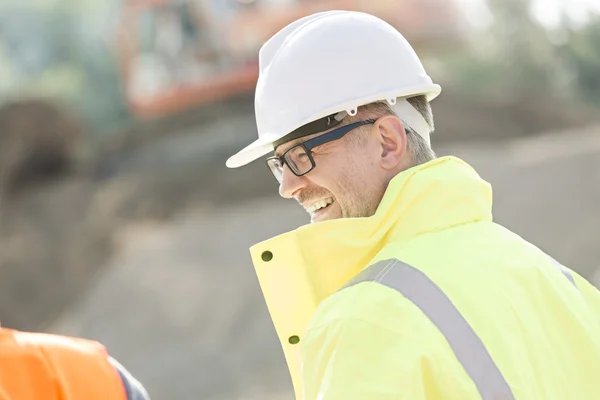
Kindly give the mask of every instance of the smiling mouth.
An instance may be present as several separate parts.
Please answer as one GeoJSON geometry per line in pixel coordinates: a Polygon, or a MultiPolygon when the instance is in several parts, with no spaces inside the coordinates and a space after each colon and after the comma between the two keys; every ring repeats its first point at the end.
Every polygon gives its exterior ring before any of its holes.
{"type": "Polygon", "coordinates": [[[326,199],[318,201],[314,203],[310,206],[306,208],[306,211],[311,215],[317,214],[318,213],[326,209],[333,203],[333,198],[328,198],[330,199],[326,199]]]}

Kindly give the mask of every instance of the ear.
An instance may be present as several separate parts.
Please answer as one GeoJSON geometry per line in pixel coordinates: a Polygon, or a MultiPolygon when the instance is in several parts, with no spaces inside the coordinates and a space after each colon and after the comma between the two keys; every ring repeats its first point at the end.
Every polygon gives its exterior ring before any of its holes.
{"type": "Polygon", "coordinates": [[[376,123],[374,127],[381,147],[381,154],[380,161],[381,167],[387,170],[391,170],[396,169],[397,166],[403,163],[403,158],[406,151],[406,135],[403,123],[396,117],[391,115],[380,118],[376,123]]]}

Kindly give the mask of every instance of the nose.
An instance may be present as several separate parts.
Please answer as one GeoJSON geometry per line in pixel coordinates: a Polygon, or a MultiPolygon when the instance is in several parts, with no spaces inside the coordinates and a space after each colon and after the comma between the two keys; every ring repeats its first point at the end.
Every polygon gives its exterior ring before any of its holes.
{"type": "Polygon", "coordinates": [[[307,178],[304,176],[297,176],[284,164],[281,181],[279,188],[279,193],[281,197],[286,198],[293,198],[293,195],[299,190],[304,188],[307,184],[307,178]]]}

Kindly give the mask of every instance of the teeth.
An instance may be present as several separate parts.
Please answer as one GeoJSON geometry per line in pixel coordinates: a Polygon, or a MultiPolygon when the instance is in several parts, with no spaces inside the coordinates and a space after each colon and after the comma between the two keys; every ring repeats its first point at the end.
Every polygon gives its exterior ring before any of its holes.
{"type": "Polygon", "coordinates": [[[328,200],[323,200],[315,202],[310,207],[306,208],[307,212],[311,214],[312,214],[319,210],[320,209],[325,207],[332,203],[334,201],[331,199],[326,199],[328,200]]]}

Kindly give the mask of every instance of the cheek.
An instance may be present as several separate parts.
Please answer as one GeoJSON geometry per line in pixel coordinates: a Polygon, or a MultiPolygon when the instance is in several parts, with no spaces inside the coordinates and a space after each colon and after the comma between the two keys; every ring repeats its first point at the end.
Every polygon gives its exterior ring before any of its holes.
{"type": "Polygon", "coordinates": [[[355,164],[349,164],[347,168],[341,171],[334,183],[335,187],[333,188],[334,194],[339,196],[342,202],[349,204],[360,200],[369,189],[369,180],[367,171],[355,164]]]}
{"type": "Polygon", "coordinates": [[[376,167],[373,163],[367,160],[363,163],[353,163],[338,179],[339,184],[338,189],[343,200],[341,202],[343,207],[349,209],[348,212],[353,213],[365,214],[365,209],[371,209],[379,191],[381,177],[377,174],[376,167]]]}
{"type": "Polygon", "coordinates": [[[372,189],[375,182],[373,171],[373,162],[365,158],[364,155],[361,157],[352,156],[347,152],[347,157],[332,159],[325,157],[315,160],[318,166],[315,170],[309,177],[314,193],[327,193],[334,196],[343,208],[351,207],[356,203],[362,203],[372,189]]]}

